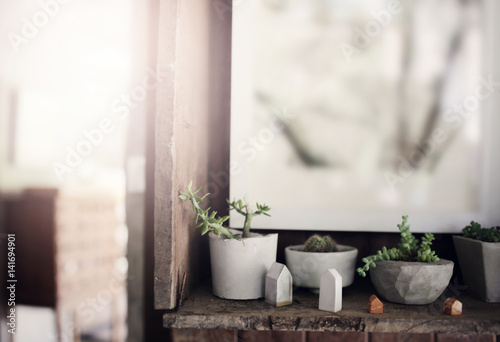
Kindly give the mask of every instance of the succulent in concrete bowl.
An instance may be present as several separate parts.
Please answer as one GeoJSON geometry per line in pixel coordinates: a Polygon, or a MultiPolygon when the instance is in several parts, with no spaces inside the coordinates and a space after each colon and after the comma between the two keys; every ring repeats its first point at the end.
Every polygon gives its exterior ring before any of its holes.
{"type": "Polygon", "coordinates": [[[364,278],[369,270],[372,282],[379,293],[385,300],[403,304],[418,305],[429,304],[436,300],[446,288],[451,278],[453,271],[454,262],[439,258],[431,247],[434,236],[430,233],[426,233],[420,242],[411,233],[409,224],[407,224],[408,216],[402,216],[403,222],[397,226],[401,233],[401,240],[397,247],[389,249],[385,246],[374,255],[362,259],[364,265],[355,271],[364,278]]]}

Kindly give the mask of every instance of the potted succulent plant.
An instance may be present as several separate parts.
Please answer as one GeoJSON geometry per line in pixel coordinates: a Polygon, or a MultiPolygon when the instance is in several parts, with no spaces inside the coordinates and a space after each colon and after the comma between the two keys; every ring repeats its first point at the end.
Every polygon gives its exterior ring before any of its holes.
{"type": "Polygon", "coordinates": [[[299,245],[289,246],[285,248],[285,252],[286,264],[293,277],[293,282],[295,286],[308,288],[317,293],[319,290],[321,277],[327,269],[334,268],[339,272],[342,277],[342,286],[345,287],[351,285],[353,281],[357,254],[358,250],[354,247],[338,244],[329,236],[322,237],[316,234],[308,239],[303,245],[299,245]]]}
{"type": "Polygon", "coordinates": [[[371,279],[376,289],[383,298],[389,301],[404,304],[420,305],[432,303],[439,297],[449,284],[453,271],[453,262],[448,260],[440,259],[431,248],[434,237],[432,233],[425,233],[420,244],[410,231],[410,227],[407,223],[408,216],[402,216],[403,222],[397,226],[401,233],[401,240],[397,248],[387,249],[385,246],[374,255],[362,259],[364,266],[357,269],[358,274],[365,278],[366,272],[370,270],[371,279]]]}
{"type": "Polygon", "coordinates": [[[251,232],[251,219],[258,215],[270,216],[267,212],[271,209],[266,205],[256,204],[257,210],[253,210],[246,199],[242,200],[227,201],[230,210],[235,210],[246,218],[243,230],[230,229],[224,226],[230,216],[218,217],[216,211],[201,208],[201,203],[208,193],[201,197],[197,194],[202,188],[193,190],[191,181],[186,192],[180,192],[179,198],[185,202],[190,201],[195,215],[196,228],[201,228],[202,235],[209,232],[209,243],[212,277],[212,289],[215,296],[228,299],[255,299],[264,297],[266,275],[272,264],[276,261],[277,243],[278,234],[268,234],[264,235],[251,232]]]}
{"type": "Polygon", "coordinates": [[[482,228],[479,223],[473,221],[462,230],[463,236],[453,236],[454,245],[456,250],[460,267],[468,292],[474,296],[484,301],[489,302],[496,303],[500,302],[500,227],[482,228]]]}

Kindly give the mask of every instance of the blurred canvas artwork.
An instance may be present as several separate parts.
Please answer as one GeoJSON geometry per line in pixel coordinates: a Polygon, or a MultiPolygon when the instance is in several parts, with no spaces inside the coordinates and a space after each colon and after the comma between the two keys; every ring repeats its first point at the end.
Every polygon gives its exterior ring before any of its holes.
{"type": "MultiPolygon", "coordinates": [[[[482,68],[483,48],[483,1],[444,0],[400,1],[385,0],[367,1],[360,0],[344,1],[257,0],[238,3],[233,10],[233,61],[231,155],[231,196],[248,195],[250,200],[264,202],[271,206],[278,218],[270,228],[344,230],[338,225],[357,215],[369,219],[382,216],[396,223],[402,214],[447,215],[457,215],[478,210],[481,193],[480,177],[483,170],[482,152],[483,106],[498,86],[482,68]]],[[[346,229],[371,230],[361,224],[346,229]]],[[[395,224],[378,230],[394,230],[395,224]]]]}

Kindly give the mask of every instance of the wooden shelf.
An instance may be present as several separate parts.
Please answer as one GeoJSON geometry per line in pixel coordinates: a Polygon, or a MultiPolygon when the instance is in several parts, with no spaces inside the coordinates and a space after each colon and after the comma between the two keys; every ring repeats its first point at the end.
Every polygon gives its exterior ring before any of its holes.
{"type": "Polygon", "coordinates": [[[493,334],[500,335],[500,304],[485,303],[475,299],[464,293],[454,296],[448,289],[443,296],[430,305],[417,306],[400,305],[384,301],[384,314],[369,314],[367,310],[369,296],[374,292],[369,281],[362,280],[356,287],[343,288],[343,303],[342,310],[336,314],[318,310],[318,296],[304,289],[295,290],[293,304],[287,306],[276,308],[262,300],[238,301],[220,299],[211,294],[211,287],[207,284],[202,285],[175,311],[165,313],[163,317],[164,328],[223,329],[254,330],[321,331],[339,331],[343,332],[354,331],[379,332],[480,334],[493,334]],[[462,302],[464,307],[462,316],[451,316],[441,313],[446,296],[452,296],[462,302]]]}

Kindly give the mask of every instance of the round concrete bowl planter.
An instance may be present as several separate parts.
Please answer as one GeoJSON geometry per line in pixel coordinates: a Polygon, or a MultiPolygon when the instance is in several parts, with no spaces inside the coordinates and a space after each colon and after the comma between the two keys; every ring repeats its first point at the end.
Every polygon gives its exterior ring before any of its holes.
{"type": "Polygon", "coordinates": [[[432,303],[442,294],[448,285],[452,275],[454,263],[448,260],[440,259],[439,261],[430,263],[422,262],[388,261],[375,261],[377,267],[370,269],[370,274],[372,282],[380,296],[389,301],[396,303],[412,305],[423,305],[432,303]]]}
{"type": "Polygon", "coordinates": [[[339,252],[327,252],[323,253],[315,252],[308,252],[302,251],[304,244],[285,247],[285,252],[286,264],[292,275],[293,279],[293,284],[300,287],[309,288],[314,292],[319,291],[321,275],[328,269],[334,268],[339,272],[342,277],[342,286],[347,287],[353,283],[354,275],[358,250],[354,247],[343,245],[338,245],[339,252]]]}
{"type": "Polygon", "coordinates": [[[460,267],[468,293],[483,301],[493,303],[500,303],[500,242],[485,242],[460,236],[453,236],[454,245],[456,250],[460,267]]]}
{"type": "Polygon", "coordinates": [[[250,237],[242,239],[228,239],[209,232],[209,240],[213,294],[221,298],[242,300],[257,299],[265,296],[265,278],[268,271],[276,259],[278,234],[273,234],[263,235],[251,232],[250,237]]]}

